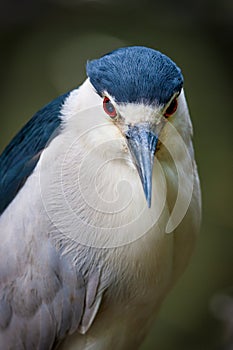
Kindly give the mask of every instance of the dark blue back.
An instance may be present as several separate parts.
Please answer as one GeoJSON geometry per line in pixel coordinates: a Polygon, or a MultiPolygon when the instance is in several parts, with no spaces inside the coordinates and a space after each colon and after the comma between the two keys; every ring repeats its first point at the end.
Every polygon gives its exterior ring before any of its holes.
{"type": "Polygon", "coordinates": [[[32,172],[36,165],[44,148],[51,137],[53,138],[59,134],[61,121],[60,116],[61,107],[69,93],[66,93],[51,102],[37,112],[12,140],[0,156],[0,215],[14,198],[29,176],[32,172]]]}

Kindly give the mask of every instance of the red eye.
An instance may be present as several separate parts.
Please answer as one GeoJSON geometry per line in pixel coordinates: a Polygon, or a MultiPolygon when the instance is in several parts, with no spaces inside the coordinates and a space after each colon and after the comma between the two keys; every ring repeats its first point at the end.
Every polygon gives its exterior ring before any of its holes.
{"type": "Polygon", "coordinates": [[[103,108],[104,110],[110,117],[114,119],[117,115],[116,109],[115,108],[108,97],[105,96],[103,100],[103,108]]]}
{"type": "Polygon", "coordinates": [[[178,103],[177,98],[176,98],[172,100],[170,104],[167,108],[165,112],[164,111],[164,116],[167,118],[173,114],[174,114],[177,109],[178,103]]]}

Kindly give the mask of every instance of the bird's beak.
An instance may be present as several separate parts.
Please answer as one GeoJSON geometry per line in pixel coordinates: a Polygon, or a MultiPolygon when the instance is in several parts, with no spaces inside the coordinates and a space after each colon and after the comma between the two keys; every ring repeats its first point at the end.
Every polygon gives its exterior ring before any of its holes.
{"type": "Polygon", "coordinates": [[[158,137],[155,132],[151,130],[151,125],[148,123],[141,123],[133,126],[129,126],[125,133],[126,138],[128,146],[139,174],[149,209],[151,206],[152,180],[152,176],[154,160],[154,157],[158,140],[158,137]]]}

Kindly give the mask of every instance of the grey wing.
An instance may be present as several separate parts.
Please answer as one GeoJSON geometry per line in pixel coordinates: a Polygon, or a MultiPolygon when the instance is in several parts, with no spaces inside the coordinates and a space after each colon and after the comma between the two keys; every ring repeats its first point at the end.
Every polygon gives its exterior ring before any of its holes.
{"type": "Polygon", "coordinates": [[[14,242],[4,242],[0,248],[0,349],[8,350],[55,349],[60,342],[67,336],[78,330],[81,333],[85,333],[91,325],[97,312],[101,300],[101,296],[97,296],[97,290],[99,283],[99,272],[93,273],[87,282],[85,283],[81,273],[77,273],[77,269],[70,262],[67,257],[59,254],[52,244],[48,241],[40,244],[40,248],[30,241],[31,249],[25,249],[19,241],[17,249],[14,245],[14,242]]]}

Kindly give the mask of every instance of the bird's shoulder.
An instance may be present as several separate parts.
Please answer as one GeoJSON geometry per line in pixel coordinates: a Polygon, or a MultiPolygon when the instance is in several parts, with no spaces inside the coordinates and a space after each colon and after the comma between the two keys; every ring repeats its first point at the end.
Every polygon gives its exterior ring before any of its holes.
{"type": "Polygon", "coordinates": [[[16,135],[8,145],[0,156],[0,214],[3,212],[16,195],[34,169],[40,157],[41,153],[51,138],[55,137],[59,132],[61,122],[60,113],[62,105],[69,94],[69,92],[62,95],[51,102],[38,111],[16,135]]]}

